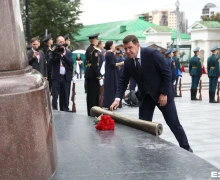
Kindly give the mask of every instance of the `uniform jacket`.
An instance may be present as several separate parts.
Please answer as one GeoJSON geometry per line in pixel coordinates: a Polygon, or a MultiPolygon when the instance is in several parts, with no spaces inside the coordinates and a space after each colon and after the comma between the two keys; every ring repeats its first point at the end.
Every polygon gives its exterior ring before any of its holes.
{"type": "Polygon", "coordinates": [[[181,65],[180,60],[175,54],[172,58],[175,62],[176,70],[180,69],[178,70],[181,72],[182,72],[181,69],[181,65]]]}
{"type": "Polygon", "coordinates": [[[35,57],[33,57],[34,53],[35,52],[31,49],[30,49],[27,54],[28,54],[28,59],[30,67],[31,66],[42,74],[42,76],[46,77],[46,65],[45,56],[43,52],[41,51],[39,51],[40,55],[40,59],[38,63],[38,59],[35,57]]]}
{"type": "Polygon", "coordinates": [[[127,87],[130,77],[133,77],[136,82],[138,86],[138,93],[136,93],[137,97],[139,101],[139,106],[141,105],[143,101],[146,94],[149,93],[149,94],[157,105],[160,94],[162,94],[167,95],[168,99],[168,102],[173,100],[175,92],[172,83],[172,76],[171,71],[160,52],[154,49],[150,48],[141,48],[140,54],[141,56],[141,78],[137,71],[135,65],[134,60],[129,58],[124,61],[124,70],[121,79],[120,79],[116,94],[116,98],[122,98],[125,91],[127,87]]]}
{"type": "Polygon", "coordinates": [[[66,54],[62,57],[61,56],[54,53],[54,51],[51,51],[49,59],[49,67],[52,71],[51,72],[51,79],[59,79],[60,73],[60,63],[62,60],[63,65],[65,68],[66,74],[65,79],[66,77],[66,81],[70,81],[72,80],[73,68],[73,64],[72,53],[70,51],[66,50],[66,54]]]}
{"type": "Polygon", "coordinates": [[[198,56],[194,55],[190,60],[189,65],[189,71],[190,75],[195,76],[201,76],[202,74],[202,70],[200,58],[198,56]]]}
{"type": "Polygon", "coordinates": [[[91,44],[87,49],[86,52],[86,64],[87,68],[86,66],[85,77],[87,79],[97,79],[97,80],[101,79],[101,75],[99,65],[99,51],[98,49],[94,47],[95,46],[91,44]]]}
{"type": "Polygon", "coordinates": [[[209,77],[218,76],[220,75],[219,70],[219,63],[218,59],[219,60],[216,56],[217,55],[213,54],[208,58],[207,63],[207,69],[208,75],[209,77]]]}
{"type": "Polygon", "coordinates": [[[165,58],[167,59],[165,60],[169,67],[170,67],[172,74],[172,82],[173,84],[176,80],[177,72],[176,71],[175,62],[172,58],[168,57],[169,58],[165,58]]]}

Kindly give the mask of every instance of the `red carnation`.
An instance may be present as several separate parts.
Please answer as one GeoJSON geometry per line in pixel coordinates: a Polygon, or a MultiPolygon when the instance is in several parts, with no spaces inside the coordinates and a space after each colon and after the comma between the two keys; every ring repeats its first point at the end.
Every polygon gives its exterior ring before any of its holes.
{"type": "Polygon", "coordinates": [[[102,115],[99,122],[98,123],[95,127],[97,130],[104,130],[102,131],[110,130],[114,130],[114,121],[111,117],[111,116],[106,115],[102,115]]]}

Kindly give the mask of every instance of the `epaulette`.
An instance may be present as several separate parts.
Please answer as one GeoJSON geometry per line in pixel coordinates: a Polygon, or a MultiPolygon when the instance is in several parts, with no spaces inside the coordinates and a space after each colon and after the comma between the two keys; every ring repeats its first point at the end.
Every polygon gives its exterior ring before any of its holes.
{"type": "Polygon", "coordinates": [[[90,53],[91,56],[95,50],[96,52],[96,50],[99,51],[99,49],[94,46],[92,47],[94,48],[90,53]]]}

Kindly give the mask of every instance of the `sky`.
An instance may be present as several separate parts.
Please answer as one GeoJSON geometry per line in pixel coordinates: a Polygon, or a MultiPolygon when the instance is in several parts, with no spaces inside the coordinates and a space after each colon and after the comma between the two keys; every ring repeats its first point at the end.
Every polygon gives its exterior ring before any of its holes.
{"type": "MultiPolygon", "coordinates": [[[[178,0],[81,0],[82,5],[81,6],[81,10],[84,11],[80,17],[80,21],[85,25],[102,23],[106,22],[110,22],[124,20],[134,19],[135,15],[152,10],[163,8],[175,8],[175,2],[178,0]]],[[[186,19],[188,19],[188,26],[190,27],[194,22],[199,21],[201,16],[203,7],[208,3],[214,3],[218,7],[220,7],[220,0],[179,0],[180,4],[180,10],[185,12],[186,19]]]]}

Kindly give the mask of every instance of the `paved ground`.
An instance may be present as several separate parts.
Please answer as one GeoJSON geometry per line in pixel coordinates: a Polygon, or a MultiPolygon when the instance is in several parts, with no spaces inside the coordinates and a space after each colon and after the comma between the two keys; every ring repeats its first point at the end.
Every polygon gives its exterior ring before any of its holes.
{"type": "MultiPolygon", "coordinates": [[[[220,104],[210,104],[208,101],[208,91],[203,89],[203,101],[191,101],[189,91],[183,91],[183,97],[175,99],[180,121],[184,128],[188,137],[191,146],[195,154],[202,158],[206,160],[220,169],[220,140],[219,136],[220,128],[220,104]]],[[[77,80],[76,89],[76,104],[77,114],[87,115],[86,106],[86,95],[84,92],[83,80],[77,80]]],[[[164,132],[160,137],[177,145],[178,144],[174,136],[166,124],[161,113],[158,109],[155,109],[155,113],[153,121],[161,122],[164,127],[164,132]]],[[[120,114],[131,117],[138,117],[138,108],[134,108],[125,106],[116,112],[120,114]]],[[[183,83],[190,83],[190,76],[187,74],[183,74],[183,83]]],[[[206,75],[202,77],[204,82],[209,82],[206,75]]]]}

